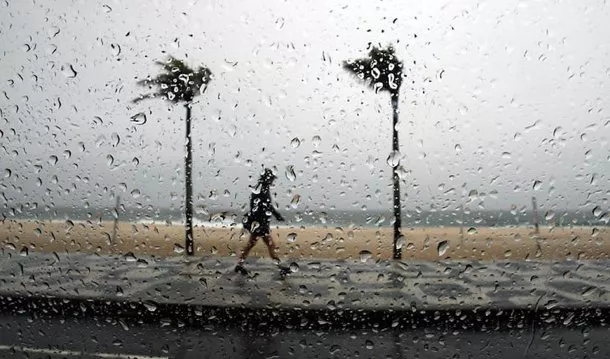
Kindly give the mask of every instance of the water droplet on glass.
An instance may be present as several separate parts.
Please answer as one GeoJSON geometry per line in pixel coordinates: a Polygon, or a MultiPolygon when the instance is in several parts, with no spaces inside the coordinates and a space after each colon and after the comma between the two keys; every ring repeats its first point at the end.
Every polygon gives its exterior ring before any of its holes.
{"type": "Polygon", "coordinates": [[[63,65],[61,69],[65,77],[70,78],[75,78],[78,74],[78,73],[74,68],[72,64],[67,64],[69,65],[63,65]]]}
{"type": "Polygon", "coordinates": [[[360,261],[364,263],[372,257],[372,253],[369,251],[367,250],[363,250],[359,252],[360,261]]]}
{"type": "Polygon", "coordinates": [[[533,184],[533,190],[537,191],[540,190],[542,183],[541,181],[537,180],[535,180],[533,184]]]}
{"type": "Polygon", "coordinates": [[[145,113],[141,112],[130,117],[131,121],[136,125],[142,125],[146,123],[147,121],[147,117],[145,113]]]}
{"type": "Polygon", "coordinates": [[[391,167],[395,167],[399,165],[400,161],[400,152],[396,151],[392,151],[388,157],[386,161],[389,166],[391,167]]]}
{"type": "Polygon", "coordinates": [[[147,310],[151,312],[155,312],[157,309],[157,304],[151,301],[144,301],[143,304],[147,310]]]}
{"type": "Polygon", "coordinates": [[[23,246],[19,254],[21,255],[19,256],[27,256],[29,255],[29,251],[28,247],[24,246],[23,246]]]}
{"type": "Polygon", "coordinates": [[[592,214],[596,217],[599,217],[602,213],[602,209],[598,206],[597,206],[592,210],[592,214]]]}
{"type": "Polygon", "coordinates": [[[291,200],[291,207],[293,208],[297,208],[300,201],[301,196],[299,194],[295,194],[291,200]]]}
{"type": "Polygon", "coordinates": [[[365,345],[366,348],[370,350],[374,349],[374,343],[370,340],[366,340],[365,345]]]}
{"type": "Polygon", "coordinates": [[[135,166],[138,166],[140,162],[138,158],[136,157],[135,156],[132,160],[132,164],[135,166]]]}
{"type": "Polygon", "coordinates": [[[174,244],[174,245],[173,249],[175,253],[180,254],[184,252],[184,247],[178,244],[174,244]]]}
{"type": "Polygon", "coordinates": [[[128,262],[136,262],[137,260],[133,252],[128,252],[128,253],[124,255],[124,259],[128,262]]]}
{"type": "Polygon", "coordinates": [[[447,251],[449,247],[449,242],[445,240],[440,242],[439,241],[437,248],[438,255],[439,257],[444,256],[447,251]]]}
{"type": "Polygon", "coordinates": [[[470,227],[467,231],[467,232],[469,235],[473,235],[478,233],[477,229],[473,227],[470,227]]]}
{"type": "Polygon", "coordinates": [[[552,220],[554,218],[555,214],[555,212],[551,210],[550,210],[545,213],[545,219],[548,221],[552,220]]]}
{"type": "Polygon", "coordinates": [[[317,135],[312,137],[312,143],[314,147],[318,147],[321,141],[321,137],[317,135]]]}
{"type": "Polygon", "coordinates": [[[135,189],[130,192],[130,193],[133,198],[139,198],[141,194],[139,189],[135,189]]]}
{"type": "Polygon", "coordinates": [[[53,165],[57,164],[58,160],[58,157],[54,155],[51,155],[48,160],[48,163],[52,165],[53,165]]]}
{"type": "Polygon", "coordinates": [[[293,181],[296,179],[296,175],[294,171],[294,167],[291,165],[290,165],[286,167],[285,175],[288,180],[292,182],[293,181]]]}
{"type": "Polygon", "coordinates": [[[456,144],[454,147],[455,151],[458,153],[462,151],[462,148],[460,144],[456,144]]]}
{"type": "Polygon", "coordinates": [[[290,271],[293,273],[295,273],[299,271],[299,267],[297,263],[295,262],[291,262],[289,266],[290,271]]]}
{"type": "Polygon", "coordinates": [[[113,147],[117,147],[120,142],[120,136],[115,132],[113,132],[111,136],[112,144],[113,147]]]}
{"type": "Polygon", "coordinates": [[[113,165],[114,161],[114,157],[111,155],[107,155],[106,158],[107,162],[107,166],[110,167],[113,165]]]}
{"type": "Polygon", "coordinates": [[[297,237],[297,234],[293,232],[287,235],[287,241],[292,243],[296,241],[297,237]]]}
{"type": "Polygon", "coordinates": [[[397,240],[396,245],[397,249],[402,249],[402,248],[404,244],[406,239],[404,235],[400,235],[397,240]]]}
{"type": "Polygon", "coordinates": [[[597,288],[595,287],[588,287],[583,291],[581,295],[584,297],[587,297],[591,295],[595,292],[597,288]]]}
{"type": "Polygon", "coordinates": [[[378,79],[381,74],[380,70],[376,67],[374,67],[371,71],[371,75],[374,79],[378,79]]]}
{"type": "Polygon", "coordinates": [[[295,149],[299,147],[301,143],[301,141],[297,138],[296,137],[291,140],[291,144],[292,148],[296,148],[295,149]]]}
{"type": "Polygon", "coordinates": [[[4,172],[4,177],[6,178],[10,178],[12,174],[12,171],[9,169],[5,169],[4,172]]]}

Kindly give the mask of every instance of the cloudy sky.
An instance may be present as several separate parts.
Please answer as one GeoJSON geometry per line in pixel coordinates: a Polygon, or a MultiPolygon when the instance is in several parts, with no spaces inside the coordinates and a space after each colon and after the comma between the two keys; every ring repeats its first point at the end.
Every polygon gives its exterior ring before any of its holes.
{"type": "Polygon", "coordinates": [[[207,65],[216,76],[205,94],[193,105],[194,181],[196,204],[214,208],[236,207],[247,203],[248,188],[263,165],[276,167],[280,178],[275,189],[280,207],[286,206],[295,195],[301,195],[300,210],[390,208],[391,169],[386,162],[391,146],[391,112],[388,94],[375,94],[341,69],[341,61],[365,55],[368,43],[394,44],[407,69],[400,100],[400,124],[403,203],[407,209],[455,209],[464,204],[472,208],[500,209],[528,206],[533,195],[544,209],[591,209],[598,205],[608,209],[610,165],[610,77],[609,6],[603,1],[361,1],[158,1],[42,1],[0,0],[0,204],[10,206],[36,202],[40,206],[111,206],[111,192],[120,193],[127,206],[178,207],[183,202],[184,108],[155,100],[133,105],[130,101],[141,93],[135,82],[158,71],[153,62],[172,54],[194,66],[207,65]],[[133,124],[131,117],[140,113],[147,115],[145,125],[133,124]],[[285,176],[288,166],[293,166],[296,178],[285,176]]]}

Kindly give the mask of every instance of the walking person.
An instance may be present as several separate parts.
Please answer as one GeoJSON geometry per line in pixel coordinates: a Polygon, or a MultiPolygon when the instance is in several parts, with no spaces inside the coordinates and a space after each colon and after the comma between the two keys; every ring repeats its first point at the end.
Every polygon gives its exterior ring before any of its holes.
{"type": "Polygon", "coordinates": [[[270,217],[273,215],[278,221],[285,221],[281,215],[273,206],[270,192],[270,188],[276,178],[272,171],[267,168],[260,177],[257,185],[252,192],[250,199],[250,210],[245,216],[243,223],[245,229],[250,230],[250,237],[247,244],[240,253],[235,271],[245,275],[249,274],[244,266],[245,259],[250,251],[255,245],[258,239],[262,238],[268,249],[270,257],[274,260],[280,269],[280,274],[285,277],[290,271],[290,269],[282,265],[277,253],[277,248],[270,234],[270,217]]]}

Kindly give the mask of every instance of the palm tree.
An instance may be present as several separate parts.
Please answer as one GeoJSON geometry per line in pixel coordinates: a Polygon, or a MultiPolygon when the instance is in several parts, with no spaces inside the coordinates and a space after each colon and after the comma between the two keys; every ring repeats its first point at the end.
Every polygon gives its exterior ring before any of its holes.
{"type": "Polygon", "coordinates": [[[399,246],[401,222],[400,189],[400,185],[398,173],[399,163],[399,142],[397,129],[398,115],[399,114],[398,105],[400,88],[402,81],[403,64],[396,56],[393,48],[391,45],[386,48],[382,48],[373,46],[369,51],[368,57],[351,61],[345,61],[343,64],[344,69],[354,74],[361,80],[365,81],[375,92],[386,91],[390,94],[392,108],[393,112],[392,141],[392,152],[387,160],[393,166],[393,201],[394,223],[394,238],[393,259],[401,259],[401,244],[399,246]]]}
{"type": "Polygon", "coordinates": [[[193,215],[192,184],[192,152],[191,129],[191,109],[194,98],[198,95],[203,94],[212,78],[212,73],[206,66],[200,66],[196,71],[187,66],[183,61],[171,57],[165,62],[156,62],[156,64],[161,66],[162,70],[160,74],[153,78],[147,78],[138,82],[138,84],[152,90],[153,86],[157,88],[156,92],[141,96],[133,100],[134,103],[147,99],[155,98],[159,97],[174,104],[183,103],[186,111],[186,133],[185,182],[186,186],[185,195],[185,215],[186,219],[185,230],[185,245],[187,255],[193,255],[194,253],[192,222],[193,215]]]}

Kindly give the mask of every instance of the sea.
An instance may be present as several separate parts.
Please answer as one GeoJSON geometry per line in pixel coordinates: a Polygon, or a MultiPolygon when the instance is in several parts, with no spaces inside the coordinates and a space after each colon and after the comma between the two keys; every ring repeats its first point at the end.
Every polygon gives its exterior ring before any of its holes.
{"type": "MultiPolygon", "coordinates": [[[[534,226],[536,216],[540,226],[608,226],[610,217],[609,212],[577,210],[556,210],[542,211],[535,216],[532,211],[524,210],[442,210],[430,211],[402,210],[402,227],[450,227],[454,226],[467,227],[511,227],[534,226]]],[[[103,222],[116,220],[135,223],[162,223],[175,225],[184,223],[184,210],[180,208],[158,208],[150,206],[143,208],[127,208],[123,206],[118,208],[46,207],[30,208],[24,205],[0,208],[0,219],[17,220],[62,221],[92,221],[103,222]]],[[[390,227],[394,224],[392,210],[360,210],[356,211],[342,210],[329,210],[323,211],[290,209],[281,211],[286,222],[276,224],[293,227],[390,227]]],[[[224,227],[240,225],[246,209],[207,209],[195,208],[194,213],[194,225],[224,227]]]]}

